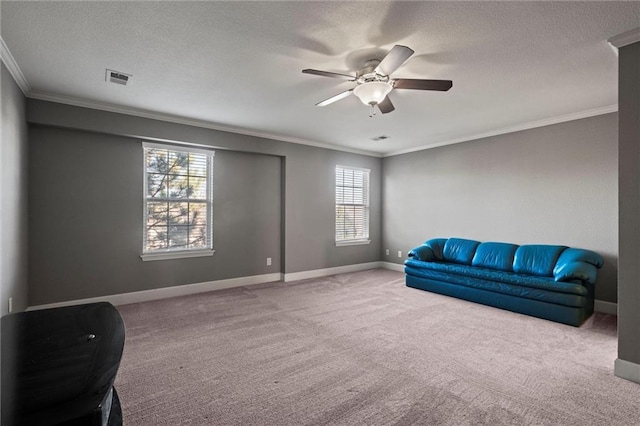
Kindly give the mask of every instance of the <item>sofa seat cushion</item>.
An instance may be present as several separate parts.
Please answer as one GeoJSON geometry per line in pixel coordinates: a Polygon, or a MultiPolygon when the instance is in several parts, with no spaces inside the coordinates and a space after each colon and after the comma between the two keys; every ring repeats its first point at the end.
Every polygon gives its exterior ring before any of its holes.
{"type": "Polygon", "coordinates": [[[588,294],[588,290],[581,283],[573,282],[558,282],[552,277],[543,277],[528,275],[524,275],[511,272],[493,270],[454,264],[443,262],[426,262],[413,259],[406,260],[404,265],[418,269],[427,269],[440,271],[444,273],[459,275],[517,285],[541,289],[556,292],[579,295],[583,296],[588,294]]]}
{"type": "MultiPolygon", "coordinates": [[[[466,287],[480,289],[497,293],[546,302],[561,305],[575,307],[582,307],[586,305],[588,299],[585,295],[566,293],[531,286],[521,285],[516,285],[487,278],[479,278],[466,275],[461,275],[444,270],[426,268],[422,267],[416,268],[410,264],[406,264],[405,269],[406,274],[422,278],[445,282],[466,287]]],[[[486,271],[495,273],[497,271],[486,271]]],[[[549,282],[557,284],[552,280],[549,282]]],[[[434,264],[436,262],[427,262],[434,264]]]]}
{"type": "Polygon", "coordinates": [[[568,282],[557,282],[551,277],[541,277],[519,274],[503,271],[498,271],[487,269],[453,264],[441,262],[426,262],[413,259],[405,261],[406,266],[415,270],[432,270],[441,272],[445,274],[465,276],[475,278],[494,281],[506,284],[512,284],[549,291],[584,296],[588,294],[587,288],[580,283],[568,282]]]}

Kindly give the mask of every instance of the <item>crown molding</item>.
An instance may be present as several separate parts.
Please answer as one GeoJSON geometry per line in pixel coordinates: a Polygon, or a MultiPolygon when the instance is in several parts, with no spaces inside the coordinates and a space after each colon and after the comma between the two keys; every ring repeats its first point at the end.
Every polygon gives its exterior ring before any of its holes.
{"type": "Polygon", "coordinates": [[[104,111],[117,113],[185,125],[256,137],[278,141],[298,144],[374,157],[383,157],[380,153],[369,151],[349,148],[336,145],[281,135],[227,126],[205,120],[193,119],[175,115],[150,111],[136,108],[122,106],[104,102],[89,100],[52,93],[37,91],[31,91],[28,95],[29,98],[59,103],[104,111]]]}
{"type": "Polygon", "coordinates": [[[636,28],[631,30],[612,37],[607,40],[611,45],[619,49],[623,47],[640,41],[640,28],[636,28]]]}
{"type": "MultiPolygon", "coordinates": [[[[104,111],[111,112],[174,123],[279,141],[310,146],[379,158],[383,158],[480,139],[493,136],[521,131],[614,112],[618,111],[618,105],[613,105],[522,124],[492,131],[397,151],[382,153],[350,148],[293,137],[221,125],[217,123],[135,108],[122,106],[114,104],[61,95],[53,93],[32,90],[30,85],[1,36],[0,37],[0,58],[26,97],[104,111]]],[[[640,41],[640,27],[613,37],[608,40],[611,45],[618,48],[640,41]]]]}
{"type": "Polygon", "coordinates": [[[31,98],[104,111],[118,113],[203,128],[291,143],[298,144],[380,158],[389,157],[449,145],[510,133],[601,115],[618,111],[617,104],[526,123],[508,127],[492,131],[439,142],[402,150],[380,153],[355,149],[297,138],[233,127],[225,126],[204,120],[192,119],[179,116],[112,104],[104,102],[95,101],[38,91],[31,91],[27,96],[31,98]]]}
{"type": "Polygon", "coordinates": [[[154,112],[146,110],[121,106],[104,102],[93,101],[51,93],[32,90],[30,85],[1,36],[0,37],[0,58],[26,97],[88,108],[158,120],[238,134],[291,143],[306,145],[321,148],[380,158],[382,154],[370,151],[355,149],[293,137],[226,126],[204,120],[192,119],[174,115],[154,112]]]}
{"type": "Polygon", "coordinates": [[[0,58],[7,68],[9,72],[14,79],[21,90],[25,96],[28,96],[31,90],[30,86],[27,80],[1,36],[0,37],[0,58]]]}
{"type": "Polygon", "coordinates": [[[438,142],[413,148],[385,153],[382,156],[383,158],[425,150],[460,143],[481,139],[489,137],[542,127],[585,118],[601,115],[618,111],[617,104],[604,107],[587,110],[579,112],[521,124],[479,134],[471,135],[456,139],[438,142]]]}

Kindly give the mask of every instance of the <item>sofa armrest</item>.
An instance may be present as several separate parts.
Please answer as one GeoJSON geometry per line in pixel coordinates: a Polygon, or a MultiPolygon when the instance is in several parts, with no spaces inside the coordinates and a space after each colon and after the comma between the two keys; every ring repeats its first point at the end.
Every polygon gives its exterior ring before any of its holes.
{"type": "Polygon", "coordinates": [[[601,255],[590,250],[581,249],[573,248],[567,248],[560,256],[556,264],[557,268],[561,267],[565,264],[572,262],[585,262],[590,264],[598,268],[602,268],[604,261],[601,255]]]}
{"type": "Polygon", "coordinates": [[[578,280],[594,284],[596,281],[597,271],[595,266],[586,262],[577,261],[575,262],[569,262],[554,270],[554,277],[555,281],[565,281],[578,280]]]}
{"type": "Polygon", "coordinates": [[[434,261],[436,257],[433,251],[430,247],[425,245],[420,246],[413,249],[408,253],[408,257],[412,257],[418,260],[425,261],[434,261]]]}

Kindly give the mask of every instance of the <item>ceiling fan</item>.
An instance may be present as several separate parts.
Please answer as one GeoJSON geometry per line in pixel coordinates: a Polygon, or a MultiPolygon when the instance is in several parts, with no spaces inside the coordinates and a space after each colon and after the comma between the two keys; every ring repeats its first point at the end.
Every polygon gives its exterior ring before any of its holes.
{"type": "Polygon", "coordinates": [[[370,117],[375,114],[375,105],[384,114],[391,112],[396,109],[387,95],[394,89],[405,89],[424,90],[447,91],[452,87],[452,80],[441,80],[390,78],[391,74],[399,67],[415,52],[411,49],[401,45],[395,45],[382,60],[373,59],[366,61],[364,67],[357,71],[356,76],[312,69],[303,69],[302,73],[349,80],[357,83],[355,87],[331,97],[316,104],[316,106],[325,106],[349,96],[352,93],[358,97],[363,104],[370,106],[370,117]]]}

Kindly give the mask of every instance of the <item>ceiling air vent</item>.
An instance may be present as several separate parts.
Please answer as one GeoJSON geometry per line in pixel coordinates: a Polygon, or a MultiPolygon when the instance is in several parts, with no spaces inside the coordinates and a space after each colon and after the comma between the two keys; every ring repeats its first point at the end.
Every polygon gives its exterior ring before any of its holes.
{"type": "Polygon", "coordinates": [[[380,135],[382,136],[378,136],[376,137],[370,139],[374,141],[379,141],[388,139],[391,137],[384,135],[380,135]]]}
{"type": "Polygon", "coordinates": [[[117,84],[126,86],[132,76],[132,75],[113,70],[107,69],[106,72],[106,81],[117,84]]]}

